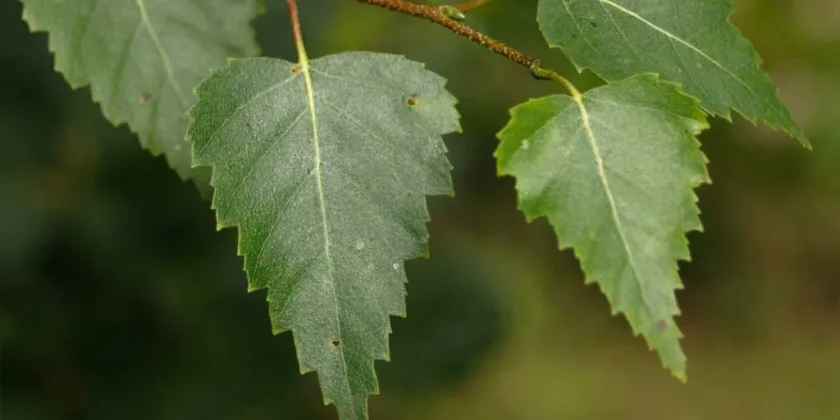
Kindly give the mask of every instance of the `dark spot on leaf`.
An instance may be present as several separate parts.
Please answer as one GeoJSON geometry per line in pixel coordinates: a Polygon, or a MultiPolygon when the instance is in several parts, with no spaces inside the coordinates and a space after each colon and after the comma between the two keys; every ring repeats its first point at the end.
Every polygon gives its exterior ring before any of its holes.
{"type": "Polygon", "coordinates": [[[339,342],[341,341],[337,339],[333,339],[330,344],[334,347],[338,347],[341,343],[339,342]]]}
{"type": "Polygon", "coordinates": [[[297,74],[298,72],[299,71],[297,66],[295,65],[291,67],[291,73],[293,74],[297,74]]]}
{"type": "Polygon", "coordinates": [[[595,21],[591,21],[589,22],[591,27],[593,28],[597,28],[598,26],[598,25],[595,21]]]}
{"type": "Polygon", "coordinates": [[[144,104],[150,102],[153,97],[153,95],[152,94],[148,92],[144,92],[139,99],[139,103],[144,104]]]}
{"type": "Polygon", "coordinates": [[[657,320],[656,327],[657,331],[661,333],[662,332],[667,328],[667,324],[665,320],[659,320],[658,322],[657,320]]]}
{"type": "Polygon", "coordinates": [[[417,104],[417,97],[415,96],[411,96],[406,101],[409,106],[413,106],[417,104]]]}

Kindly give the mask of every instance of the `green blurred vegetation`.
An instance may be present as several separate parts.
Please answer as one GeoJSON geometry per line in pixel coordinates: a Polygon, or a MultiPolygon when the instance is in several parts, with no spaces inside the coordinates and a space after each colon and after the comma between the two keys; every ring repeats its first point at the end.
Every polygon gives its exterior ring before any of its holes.
{"type": "MultiPolygon", "coordinates": [[[[496,179],[492,152],[510,106],[559,89],[554,84],[534,80],[520,68],[434,25],[348,1],[310,0],[299,4],[311,57],[352,49],[401,53],[450,79],[449,89],[459,98],[465,134],[448,137],[457,196],[431,199],[432,259],[409,262],[409,318],[393,320],[392,363],[378,362],[383,394],[371,400],[372,419],[760,419],[840,419],[840,100],[840,3],[836,0],[738,0],[734,20],[759,50],[786,103],[810,135],[816,151],[806,153],[791,139],[736,118],[733,125],[718,119],[702,138],[714,183],[699,190],[706,232],[690,234],[694,262],[681,264],[686,290],[679,293],[690,383],[682,385],[668,374],[621,317],[612,317],[597,287],[585,286],[572,253],[556,251],[556,240],[544,220],[528,225],[516,210],[512,179],[496,179]]],[[[247,294],[233,230],[217,231],[208,203],[159,159],[144,152],[126,128],[109,126],[85,89],[73,92],[53,69],[45,34],[29,34],[17,1],[0,2],[0,306],[0,419],[335,419],[332,407],[322,407],[315,374],[300,376],[290,335],[271,336],[263,291],[247,294]]],[[[535,0],[494,0],[468,17],[469,24],[536,56],[585,87],[600,83],[590,74],[578,75],[557,51],[549,51],[535,26],[535,0]]],[[[295,59],[283,4],[271,0],[268,13],[255,23],[266,55],[295,59]]]]}

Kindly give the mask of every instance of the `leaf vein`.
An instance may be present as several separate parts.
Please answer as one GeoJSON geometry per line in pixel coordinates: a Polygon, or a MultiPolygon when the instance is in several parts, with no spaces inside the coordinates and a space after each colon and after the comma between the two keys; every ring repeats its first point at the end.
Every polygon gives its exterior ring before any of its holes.
{"type": "Polygon", "coordinates": [[[119,91],[119,88],[122,83],[125,70],[135,43],[142,28],[142,23],[138,22],[131,38],[121,56],[117,68],[115,69],[113,79],[111,91],[109,97],[109,102],[113,103],[119,91]]]}
{"type": "Polygon", "coordinates": [[[253,273],[252,272],[250,277],[257,278],[259,273],[257,270],[261,265],[260,264],[261,259],[268,242],[278,227],[280,219],[284,216],[284,212],[293,201],[293,198],[300,192],[305,180],[309,174],[304,172],[292,183],[291,188],[287,189],[289,192],[288,196],[284,198],[282,203],[277,210],[277,216],[272,224],[270,229],[260,246],[255,261],[256,266],[253,273]]]}
{"type": "Polygon", "coordinates": [[[185,110],[189,106],[187,101],[180,89],[175,79],[174,71],[172,66],[171,61],[151,23],[147,9],[145,4],[145,0],[135,0],[141,14],[141,21],[149,34],[161,59],[168,82],[172,87],[182,106],[185,110]]]}
{"type": "Polygon", "coordinates": [[[617,9],[622,12],[636,19],[672,40],[677,42],[687,47],[708,61],[728,74],[751,93],[755,95],[755,93],[749,85],[740,77],[696,46],[674,34],[662,28],[638,14],[610,0],[599,0],[602,4],[606,4],[617,9]]]}
{"type": "Polygon", "coordinates": [[[422,165],[422,162],[417,157],[406,151],[404,147],[400,147],[394,140],[387,136],[383,137],[374,132],[369,129],[356,118],[348,112],[347,112],[324,100],[324,104],[332,108],[341,115],[342,115],[358,127],[365,131],[372,137],[378,141],[390,144],[396,150],[401,154],[407,157],[411,161],[418,165],[422,165]]]}
{"type": "Polygon", "coordinates": [[[256,160],[250,167],[248,173],[244,175],[232,192],[231,197],[235,197],[248,178],[253,174],[257,166],[259,166],[263,159],[270,154],[273,149],[291,132],[302,119],[308,109],[303,109],[289,124],[287,128],[267,147],[263,151],[256,160]]]}
{"type": "Polygon", "coordinates": [[[195,154],[195,159],[200,159],[208,147],[218,138],[221,131],[233,120],[237,117],[255,102],[264,96],[284,86],[288,82],[296,78],[294,75],[281,81],[260,92],[253,96],[240,106],[224,120],[220,126],[211,134],[206,142],[195,154]]]}
{"type": "Polygon", "coordinates": [[[90,14],[83,24],[83,28],[81,34],[78,39],[78,43],[75,48],[76,49],[75,54],[80,57],[83,57],[82,53],[82,49],[84,45],[84,40],[87,36],[89,30],[96,14],[102,1],[103,0],[96,0],[90,14]]]}
{"type": "MultiPolygon", "coordinates": [[[[314,165],[316,184],[323,225],[324,253],[334,303],[337,334],[340,341],[344,342],[339,311],[339,304],[336,285],[336,280],[333,269],[333,262],[330,250],[331,246],[327,212],[322,175],[322,159],[320,149],[320,143],[317,118],[315,95],[311,74],[311,66],[305,51],[302,41],[298,38],[297,45],[299,60],[304,76],[306,91],[306,98],[311,117],[314,155],[314,165]]],[[[351,396],[350,401],[351,408],[355,413],[356,409],[350,382],[347,363],[344,352],[347,346],[340,346],[338,353],[341,358],[341,363],[344,373],[344,382],[347,392],[351,396]]]]}

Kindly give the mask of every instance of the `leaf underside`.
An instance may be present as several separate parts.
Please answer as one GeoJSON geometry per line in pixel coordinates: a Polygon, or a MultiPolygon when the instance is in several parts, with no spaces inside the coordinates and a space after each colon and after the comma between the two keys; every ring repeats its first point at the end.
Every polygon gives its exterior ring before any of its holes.
{"type": "Polygon", "coordinates": [[[709,180],[705,167],[706,161],[695,136],[706,127],[705,115],[694,99],[679,92],[674,84],[659,82],[655,75],[645,74],[590,91],[578,99],[560,94],[533,100],[513,108],[511,121],[499,135],[501,142],[496,152],[499,174],[515,176],[520,208],[530,220],[545,215],[553,226],[562,249],[572,247],[580,261],[588,283],[596,281],[608,299],[614,312],[625,314],[635,334],[643,334],[650,347],[658,352],[665,366],[681,379],[685,379],[685,357],[679,344],[680,332],[673,318],[680,313],[673,290],[682,288],[676,261],[690,259],[685,232],[702,229],[693,188],[709,180]]]}
{"type": "Polygon", "coordinates": [[[292,330],[302,372],[317,370],[325,402],[335,404],[342,419],[367,419],[367,397],[378,392],[373,359],[388,359],[389,315],[405,315],[404,261],[426,254],[428,241],[426,195],[453,194],[442,134],[460,130],[454,99],[444,88],[445,80],[403,57],[371,53],[343,53],[296,65],[279,59],[236,59],[197,88],[198,102],[190,112],[192,121],[188,136],[193,143],[194,163],[213,167],[214,205],[220,227],[239,226],[239,252],[244,256],[250,291],[267,287],[270,317],[275,333],[292,330]],[[306,75],[311,76],[311,89],[307,88],[306,75]]]}
{"type": "Polygon", "coordinates": [[[588,68],[608,81],[622,80],[636,74],[648,72],[659,73],[663,79],[680,83],[686,92],[700,99],[703,107],[711,113],[729,119],[732,108],[753,123],[759,120],[776,129],[780,129],[796,138],[806,147],[810,147],[806,136],[779,98],[775,86],[760,68],[760,58],[752,46],[728,20],[734,9],[728,0],[540,0],[537,19],[542,33],[551,46],[560,48],[580,69],[588,68]]]}
{"type": "Polygon", "coordinates": [[[184,141],[188,123],[186,112],[196,99],[191,89],[205,77],[209,69],[223,65],[228,58],[256,55],[260,52],[249,24],[263,8],[263,0],[21,0],[24,6],[23,17],[34,31],[49,32],[49,49],[55,53],[55,69],[63,74],[73,88],[90,85],[94,100],[100,104],[107,119],[117,125],[125,123],[138,134],[142,145],[155,155],[164,154],[169,164],[183,178],[192,177],[189,147],[184,141]]]}

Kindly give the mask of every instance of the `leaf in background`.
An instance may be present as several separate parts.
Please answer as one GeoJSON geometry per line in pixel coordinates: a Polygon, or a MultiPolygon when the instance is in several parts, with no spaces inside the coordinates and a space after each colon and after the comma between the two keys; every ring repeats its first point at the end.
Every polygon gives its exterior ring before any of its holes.
{"type": "Polygon", "coordinates": [[[684,233],[702,229],[693,188],[708,180],[706,162],[695,136],[706,127],[705,115],[694,99],[680,93],[674,85],[659,82],[654,75],[646,74],[593,90],[580,97],[557,95],[533,100],[513,108],[511,121],[499,135],[501,142],[496,152],[499,173],[516,177],[520,208],[530,220],[546,215],[557,234],[561,249],[573,247],[589,282],[597,282],[610,302],[614,313],[624,312],[635,334],[644,334],[650,347],[657,350],[664,364],[679,378],[685,379],[685,357],[679,344],[680,332],[673,319],[679,312],[673,290],[683,287],[678,275],[677,260],[690,258],[684,233]]]}
{"type": "Polygon", "coordinates": [[[229,57],[256,55],[260,51],[249,24],[263,8],[262,0],[24,0],[23,16],[33,31],[49,32],[49,49],[55,53],[55,66],[75,89],[90,84],[94,100],[101,104],[103,114],[114,124],[128,123],[131,130],[138,133],[142,146],[156,155],[164,153],[170,165],[183,178],[192,177],[189,147],[184,141],[188,123],[186,112],[196,99],[191,89],[205,77],[209,69],[223,65],[229,57]]]}
{"type": "Polygon", "coordinates": [[[805,134],[793,120],[788,110],[781,101],[771,80],[760,69],[760,57],[750,44],[728,20],[733,10],[729,0],[540,0],[537,19],[544,36],[551,46],[561,48],[579,69],[588,68],[609,81],[621,80],[636,74],[648,72],[659,73],[663,79],[681,83],[686,92],[700,99],[703,107],[711,113],[730,119],[730,109],[734,109],[753,123],[760,119],[774,129],[781,129],[796,138],[807,147],[811,147],[805,134]]]}
{"type": "Polygon", "coordinates": [[[250,290],[268,288],[269,313],[275,333],[292,329],[302,372],[317,371],[326,403],[334,402],[342,419],[367,419],[367,396],[378,392],[373,359],[388,359],[389,315],[405,315],[404,261],[426,254],[428,241],[426,195],[453,193],[442,135],[459,129],[455,100],[444,88],[444,79],[399,56],[370,53],[346,53],[294,64],[278,59],[247,59],[234,61],[199,86],[197,104],[190,113],[192,121],[188,136],[193,142],[195,164],[213,167],[214,204],[220,226],[239,226],[239,252],[244,255],[250,290]]]}

